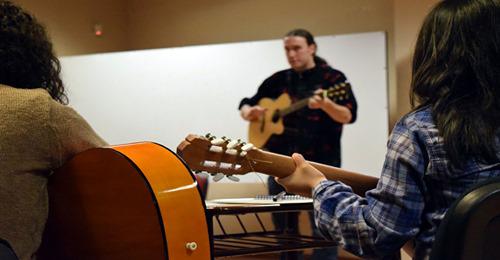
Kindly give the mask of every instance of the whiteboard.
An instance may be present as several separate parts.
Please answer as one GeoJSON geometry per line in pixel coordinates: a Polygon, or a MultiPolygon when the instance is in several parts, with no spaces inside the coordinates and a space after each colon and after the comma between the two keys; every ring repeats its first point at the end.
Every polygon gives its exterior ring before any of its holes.
{"type": "MultiPolygon", "coordinates": [[[[240,118],[237,107],[241,98],[252,96],[264,79],[275,72],[289,67],[285,57],[282,39],[160,49],[61,57],[62,76],[67,88],[71,106],[84,116],[99,134],[112,145],[140,141],[153,141],[164,145],[175,151],[178,144],[188,133],[203,134],[207,133],[235,138],[246,138],[248,123],[240,118]]],[[[342,167],[379,177],[385,151],[388,129],[386,38],[384,31],[357,34],[317,37],[318,55],[324,58],[335,68],[345,73],[351,83],[359,105],[357,122],[345,127],[342,139],[342,167]]],[[[256,181],[255,175],[245,175],[241,181],[256,181]]]]}

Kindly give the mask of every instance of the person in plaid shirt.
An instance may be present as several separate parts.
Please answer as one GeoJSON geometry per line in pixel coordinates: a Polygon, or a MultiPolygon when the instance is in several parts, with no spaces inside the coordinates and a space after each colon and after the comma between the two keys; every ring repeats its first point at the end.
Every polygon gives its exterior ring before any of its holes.
{"type": "Polygon", "coordinates": [[[439,2],[426,18],[419,34],[413,59],[413,74],[411,90],[411,101],[414,109],[398,121],[389,138],[384,166],[377,187],[366,193],[364,197],[354,194],[350,187],[340,182],[328,180],[299,154],[292,155],[297,167],[292,175],[277,180],[287,191],[313,197],[315,220],[322,234],[328,239],[336,241],[349,251],[359,256],[370,258],[391,258],[399,256],[400,248],[408,241],[413,241],[415,259],[425,259],[429,254],[439,225],[450,205],[463,193],[473,185],[500,175],[500,0],[447,0],[439,2]]]}
{"type": "MultiPolygon", "coordinates": [[[[283,117],[284,133],[280,135],[272,135],[265,145],[264,149],[281,154],[288,155],[298,151],[314,161],[339,167],[341,162],[341,152],[340,142],[343,124],[352,123],[356,120],[357,105],[355,97],[350,85],[343,73],[329,66],[326,61],[316,55],[317,46],[311,33],[303,29],[295,29],[286,34],[284,41],[286,56],[291,68],[277,72],[268,78],[262,83],[253,97],[243,99],[239,106],[242,118],[249,121],[256,120],[264,113],[264,109],[257,104],[263,98],[275,99],[285,92],[289,95],[293,103],[299,100],[310,97],[309,106],[283,117]],[[346,98],[335,102],[327,97],[320,97],[321,91],[341,84],[345,86],[346,98]]],[[[314,250],[313,259],[329,260],[336,259],[336,248],[314,250]]],[[[268,184],[270,194],[276,194],[284,190],[271,177],[268,184]]],[[[291,218],[289,212],[288,226],[293,232],[297,232],[297,216],[291,218]]],[[[284,214],[274,214],[274,222],[280,228],[284,228],[284,214]]]]}

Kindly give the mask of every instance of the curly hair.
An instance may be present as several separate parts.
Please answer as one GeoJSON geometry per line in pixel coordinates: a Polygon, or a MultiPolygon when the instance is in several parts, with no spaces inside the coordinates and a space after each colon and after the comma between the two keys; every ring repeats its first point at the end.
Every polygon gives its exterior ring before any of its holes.
{"type": "Polygon", "coordinates": [[[411,90],[411,102],[414,107],[431,106],[434,120],[444,141],[444,147],[453,165],[460,168],[470,157],[487,162],[498,162],[495,147],[495,139],[500,126],[500,0],[443,0],[429,14],[424,22],[418,38],[413,59],[413,74],[411,90]],[[415,106],[415,101],[419,102],[420,106],[415,106]]]}
{"type": "Polygon", "coordinates": [[[52,45],[43,26],[36,19],[36,18],[11,2],[4,0],[0,0],[0,83],[17,88],[30,89],[41,88],[46,89],[53,99],[63,104],[67,104],[68,100],[65,91],[60,75],[61,67],[58,59],[54,54],[52,45]]]}

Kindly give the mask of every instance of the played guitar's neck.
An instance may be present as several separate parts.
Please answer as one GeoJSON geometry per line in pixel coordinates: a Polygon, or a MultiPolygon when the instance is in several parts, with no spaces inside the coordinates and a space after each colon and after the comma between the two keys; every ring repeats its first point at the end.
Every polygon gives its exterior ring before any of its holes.
{"type": "MultiPolygon", "coordinates": [[[[298,110],[299,110],[308,105],[309,101],[309,100],[313,95],[310,96],[302,99],[292,104],[286,108],[279,111],[280,118],[281,117],[283,117],[298,110]]],[[[323,90],[323,94],[329,93],[328,92],[328,90],[323,90]]]]}
{"type": "MultiPolygon", "coordinates": [[[[358,173],[327,165],[313,162],[309,162],[313,166],[324,174],[327,179],[332,180],[340,181],[352,187],[353,191],[357,194],[363,196],[365,192],[375,188],[378,182],[378,178],[358,173]]],[[[295,165],[291,157],[286,156],[265,151],[261,151],[258,156],[254,156],[251,160],[255,162],[253,166],[255,171],[278,177],[285,177],[291,174],[295,169],[295,165]]]]}
{"type": "Polygon", "coordinates": [[[300,109],[308,105],[309,97],[300,100],[296,102],[284,109],[280,110],[280,116],[283,117],[300,109]]]}

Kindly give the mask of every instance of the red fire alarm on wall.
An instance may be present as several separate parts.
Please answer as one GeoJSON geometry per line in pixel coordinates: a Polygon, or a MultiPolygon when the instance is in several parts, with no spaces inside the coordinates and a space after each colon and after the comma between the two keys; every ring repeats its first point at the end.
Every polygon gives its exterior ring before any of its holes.
{"type": "Polygon", "coordinates": [[[99,37],[103,35],[103,27],[100,23],[96,23],[95,25],[94,23],[94,32],[95,36],[99,37]]]}

